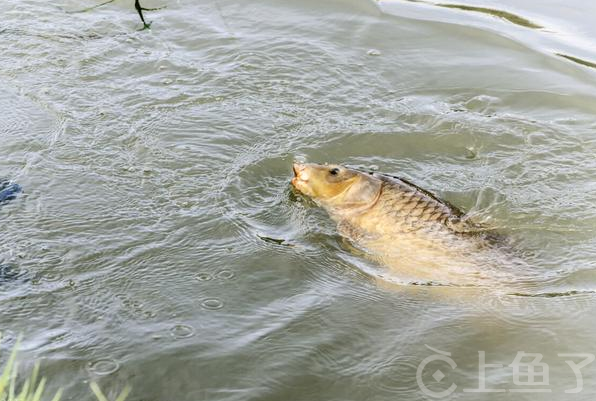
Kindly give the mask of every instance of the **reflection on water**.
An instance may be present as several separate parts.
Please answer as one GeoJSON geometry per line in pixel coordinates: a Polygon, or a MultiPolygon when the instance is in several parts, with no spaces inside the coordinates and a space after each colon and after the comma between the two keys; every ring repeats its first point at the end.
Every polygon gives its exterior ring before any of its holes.
{"type": "Polygon", "coordinates": [[[487,8],[470,6],[458,4],[448,4],[438,3],[437,6],[448,8],[453,8],[462,10],[466,11],[470,11],[483,13],[505,19],[510,22],[524,27],[536,29],[541,29],[541,26],[530,21],[524,18],[509,12],[487,8]]]}
{"type": "MultiPolygon", "coordinates": [[[[419,364],[436,350],[450,352],[458,367],[428,365],[421,378],[436,391],[457,383],[456,398],[478,400],[478,394],[462,392],[478,385],[478,351],[485,351],[488,363],[510,365],[518,351],[541,353],[549,364],[553,397],[576,385],[575,376],[559,353],[593,353],[596,274],[595,254],[596,161],[594,71],[579,60],[596,60],[593,25],[587,18],[594,5],[576,2],[563,9],[560,4],[485,0],[455,8],[403,1],[180,1],[152,14],[153,28],[142,32],[131,4],[116,2],[81,14],[64,12],[94,5],[74,0],[56,4],[25,0],[0,3],[0,139],[0,175],[22,185],[26,192],[0,207],[0,272],[20,278],[0,281],[0,322],[8,344],[23,331],[23,358],[41,358],[51,386],[62,386],[72,399],[92,399],[85,381],[98,379],[103,389],[116,391],[130,382],[135,400],[426,399],[415,377],[419,364]],[[324,213],[291,194],[289,183],[292,159],[340,163],[402,176],[434,192],[504,233],[526,262],[532,277],[516,282],[522,291],[426,286],[385,286],[376,279],[387,271],[348,247],[324,213]],[[432,376],[439,367],[446,377],[438,382],[432,376]]],[[[516,388],[508,368],[487,370],[487,385],[501,389],[516,388]]],[[[592,366],[585,367],[583,400],[596,390],[592,366]]],[[[540,394],[526,393],[523,399],[538,399],[540,394]]]]}
{"type": "Polygon", "coordinates": [[[574,62],[588,67],[595,68],[596,68],[596,63],[581,59],[581,58],[576,57],[563,54],[557,53],[557,55],[564,58],[574,62]]]}
{"type": "Polygon", "coordinates": [[[543,27],[525,18],[506,11],[468,5],[461,4],[439,3],[435,3],[425,2],[421,0],[407,0],[409,1],[435,5],[439,7],[450,8],[487,14],[504,19],[514,24],[525,27],[535,29],[541,29],[543,27]]]}

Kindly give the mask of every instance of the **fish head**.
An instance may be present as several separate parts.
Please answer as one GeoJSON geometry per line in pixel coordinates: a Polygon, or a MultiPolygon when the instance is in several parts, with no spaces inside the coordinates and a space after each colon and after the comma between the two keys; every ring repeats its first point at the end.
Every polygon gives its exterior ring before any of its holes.
{"type": "Polygon", "coordinates": [[[312,199],[317,203],[327,208],[336,209],[346,209],[361,208],[373,205],[377,200],[381,191],[382,181],[375,176],[339,165],[326,165],[293,163],[294,177],[291,183],[296,190],[312,199]]]}

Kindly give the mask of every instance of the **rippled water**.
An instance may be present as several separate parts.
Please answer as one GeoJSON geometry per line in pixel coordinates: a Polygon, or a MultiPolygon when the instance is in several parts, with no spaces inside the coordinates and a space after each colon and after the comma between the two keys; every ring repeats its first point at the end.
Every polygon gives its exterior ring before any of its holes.
{"type": "MultiPolygon", "coordinates": [[[[94,2],[9,0],[0,3],[0,175],[23,185],[24,195],[0,208],[0,265],[14,277],[0,285],[0,322],[5,346],[24,332],[23,358],[40,358],[53,387],[63,386],[69,399],[92,399],[87,382],[95,380],[114,396],[129,382],[134,400],[425,400],[415,376],[426,357],[449,351],[457,368],[436,360],[423,369],[421,379],[435,392],[458,386],[448,399],[590,399],[596,389],[596,363],[583,368],[584,391],[565,395],[577,383],[573,372],[561,353],[594,353],[596,290],[596,119],[595,4],[585,2],[488,0],[441,3],[416,1],[171,1],[165,9],[147,13],[153,29],[142,31],[131,1],[120,1],[83,13],[72,13],[94,2]],[[347,248],[324,213],[293,195],[288,186],[292,159],[338,162],[404,176],[501,229],[530,264],[534,279],[519,296],[430,287],[384,286],[374,278],[383,269],[347,248]],[[528,389],[514,382],[511,364],[519,351],[541,353],[550,367],[549,387],[552,393],[469,393],[462,389],[478,388],[479,351],[486,351],[486,363],[506,366],[486,368],[487,388],[528,389]],[[447,376],[438,383],[433,375],[439,368],[447,376]]],[[[163,6],[156,0],[145,7],[163,6]]]]}

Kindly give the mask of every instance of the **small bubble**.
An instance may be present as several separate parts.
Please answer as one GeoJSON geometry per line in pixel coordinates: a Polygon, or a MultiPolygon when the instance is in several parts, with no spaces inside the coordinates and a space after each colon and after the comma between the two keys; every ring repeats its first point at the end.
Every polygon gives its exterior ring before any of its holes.
{"type": "Polygon", "coordinates": [[[368,49],[367,55],[372,56],[380,56],[381,54],[381,52],[379,50],[375,49],[370,49],[369,51],[368,49]]]}
{"type": "Polygon", "coordinates": [[[134,300],[130,302],[130,306],[134,307],[132,308],[142,309],[144,305],[143,304],[142,302],[135,300],[134,300]]]}
{"type": "Polygon", "coordinates": [[[223,308],[224,305],[223,302],[216,298],[208,298],[201,302],[201,306],[206,309],[211,310],[217,310],[223,308]]]}
{"type": "Polygon", "coordinates": [[[141,302],[128,298],[124,298],[121,300],[123,306],[133,309],[142,309],[143,305],[141,302]]]}
{"type": "Polygon", "coordinates": [[[175,338],[179,339],[191,337],[195,334],[195,332],[194,328],[188,325],[187,325],[180,324],[175,326],[170,329],[170,334],[175,338]]]}
{"type": "Polygon", "coordinates": [[[208,281],[212,280],[213,277],[210,274],[206,273],[200,273],[195,276],[195,278],[199,281],[208,281]]]}
{"type": "Polygon", "coordinates": [[[229,270],[223,270],[219,272],[218,271],[217,276],[218,278],[226,280],[231,279],[235,277],[235,273],[229,270]]]}
{"type": "Polygon", "coordinates": [[[307,159],[305,155],[297,155],[294,157],[294,161],[298,163],[306,163],[307,161],[307,159]]]}
{"type": "Polygon", "coordinates": [[[471,146],[470,147],[466,147],[466,156],[465,154],[466,159],[468,159],[472,160],[477,158],[478,154],[478,153],[475,147],[471,146]]]}
{"type": "Polygon", "coordinates": [[[54,282],[59,281],[62,277],[59,273],[55,273],[51,272],[49,273],[45,273],[41,275],[41,279],[46,282],[54,282]]]}
{"type": "Polygon", "coordinates": [[[89,371],[98,375],[108,375],[115,372],[119,369],[120,365],[115,360],[109,359],[101,359],[94,362],[89,363],[88,367],[89,371]]]}

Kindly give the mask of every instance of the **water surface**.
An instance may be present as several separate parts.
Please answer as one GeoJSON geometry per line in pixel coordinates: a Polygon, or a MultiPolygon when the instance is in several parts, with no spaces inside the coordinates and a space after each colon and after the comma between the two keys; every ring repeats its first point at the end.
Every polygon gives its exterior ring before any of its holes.
{"type": "Polygon", "coordinates": [[[162,10],[146,14],[153,28],[142,32],[131,2],[120,1],[83,13],[71,13],[94,4],[75,0],[47,3],[29,0],[7,0],[0,5],[0,175],[22,184],[25,194],[0,209],[0,265],[11,265],[21,278],[0,286],[0,322],[6,347],[24,332],[23,358],[41,358],[52,387],[64,386],[68,399],[91,400],[87,382],[95,380],[114,396],[126,382],[133,386],[133,400],[426,400],[415,378],[420,363],[438,350],[451,353],[457,369],[437,360],[423,370],[423,381],[437,392],[457,383],[452,399],[589,399],[596,390],[596,363],[583,368],[584,390],[577,394],[564,394],[577,384],[572,370],[559,353],[594,353],[596,269],[596,159],[596,92],[594,6],[580,2],[493,1],[440,3],[401,1],[175,1],[162,10]],[[537,280],[519,296],[432,287],[384,287],[374,279],[383,269],[348,250],[323,212],[294,196],[288,186],[293,159],[338,162],[406,177],[499,228],[524,255],[537,280]],[[511,365],[518,352],[540,353],[551,368],[548,387],[553,393],[469,393],[462,390],[478,387],[479,351],[486,351],[486,362],[505,366],[487,369],[487,387],[507,390],[528,388],[514,384],[511,365]],[[447,376],[437,383],[433,375],[439,368],[447,376]]]}

